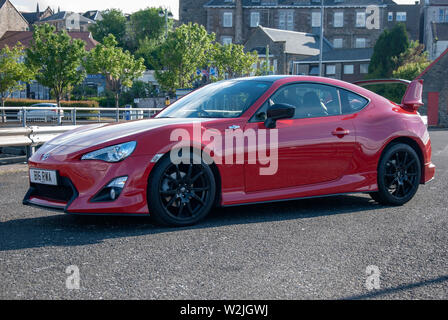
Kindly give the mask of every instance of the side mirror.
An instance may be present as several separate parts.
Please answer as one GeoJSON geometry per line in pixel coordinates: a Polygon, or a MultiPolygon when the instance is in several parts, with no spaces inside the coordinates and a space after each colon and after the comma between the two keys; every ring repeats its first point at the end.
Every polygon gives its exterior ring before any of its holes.
{"type": "Polygon", "coordinates": [[[267,113],[267,118],[265,122],[265,127],[271,129],[275,128],[276,126],[276,122],[277,120],[293,118],[295,114],[295,107],[287,104],[276,104],[268,108],[267,113]]]}

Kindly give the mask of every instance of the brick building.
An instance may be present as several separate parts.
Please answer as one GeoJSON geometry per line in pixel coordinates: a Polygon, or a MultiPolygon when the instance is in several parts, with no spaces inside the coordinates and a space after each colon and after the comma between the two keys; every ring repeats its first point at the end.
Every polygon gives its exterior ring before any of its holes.
{"type": "Polygon", "coordinates": [[[0,38],[8,31],[24,31],[28,30],[29,26],[28,22],[16,8],[12,4],[9,0],[0,0],[0,38]]]}
{"type": "Polygon", "coordinates": [[[445,76],[448,69],[448,47],[444,52],[431,63],[417,78],[424,80],[423,91],[423,98],[424,106],[421,107],[419,111],[428,116],[428,124],[431,126],[437,126],[448,127],[448,78],[445,76]]]}

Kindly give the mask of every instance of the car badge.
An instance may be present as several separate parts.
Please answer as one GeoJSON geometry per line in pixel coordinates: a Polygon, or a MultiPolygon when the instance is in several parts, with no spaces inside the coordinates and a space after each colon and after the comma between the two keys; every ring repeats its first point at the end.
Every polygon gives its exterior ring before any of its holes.
{"type": "Polygon", "coordinates": [[[46,153],[42,156],[41,160],[43,161],[47,160],[50,156],[51,154],[50,153],[46,153]]]}

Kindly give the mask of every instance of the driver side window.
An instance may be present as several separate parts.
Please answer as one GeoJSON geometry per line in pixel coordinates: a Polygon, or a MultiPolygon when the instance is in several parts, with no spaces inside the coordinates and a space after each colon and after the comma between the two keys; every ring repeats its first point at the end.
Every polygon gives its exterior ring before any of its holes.
{"type": "Polygon", "coordinates": [[[340,90],[332,86],[313,83],[300,83],[287,85],[276,91],[263,105],[255,115],[253,121],[262,121],[266,120],[267,109],[275,104],[285,104],[294,107],[296,111],[293,119],[297,119],[312,118],[339,115],[342,114],[340,90]]]}

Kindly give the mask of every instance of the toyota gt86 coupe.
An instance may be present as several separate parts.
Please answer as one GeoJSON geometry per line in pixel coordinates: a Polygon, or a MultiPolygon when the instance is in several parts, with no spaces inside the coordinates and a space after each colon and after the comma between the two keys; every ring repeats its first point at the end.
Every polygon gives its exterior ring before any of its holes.
{"type": "Polygon", "coordinates": [[[369,193],[374,200],[384,205],[403,205],[413,198],[420,184],[425,184],[435,176],[435,167],[431,161],[431,143],[427,128],[417,110],[422,104],[422,80],[415,80],[409,84],[401,104],[394,103],[360,86],[333,79],[307,76],[265,76],[220,81],[201,88],[176,101],[153,118],[122,123],[85,125],[59,136],[45,144],[29,159],[30,187],[23,204],[64,211],[69,214],[87,214],[149,215],[158,224],[169,226],[183,226],[195,224],[205,217],[216,206],[229,206],[354,193],[369,193]]]}

